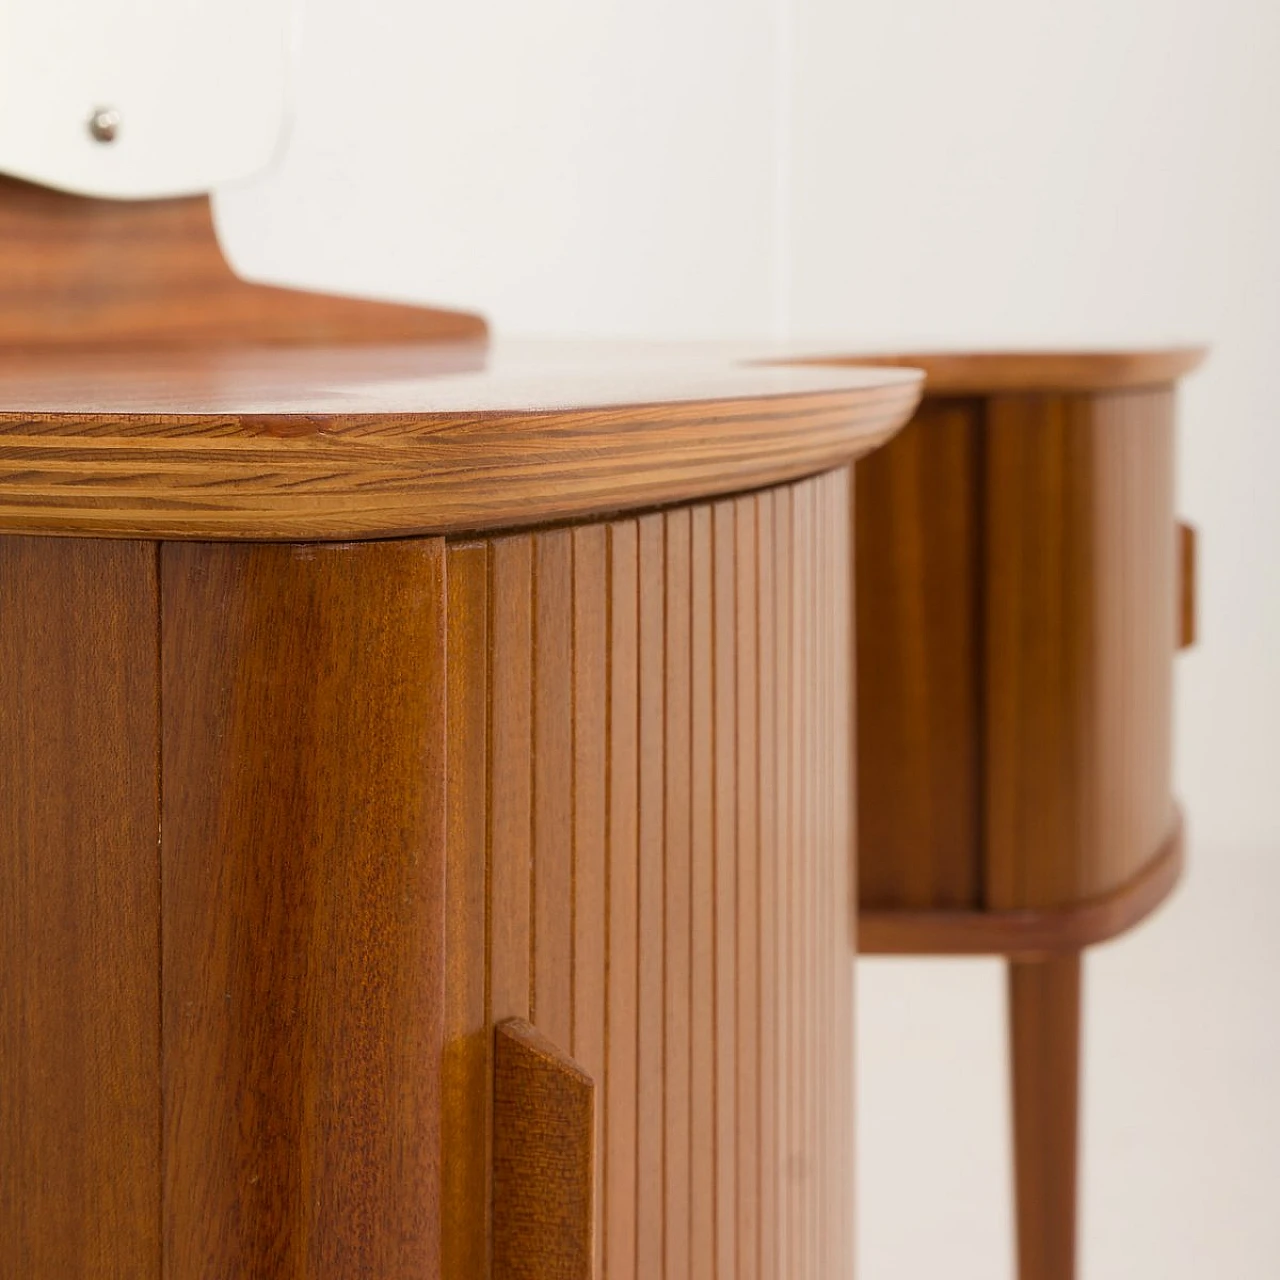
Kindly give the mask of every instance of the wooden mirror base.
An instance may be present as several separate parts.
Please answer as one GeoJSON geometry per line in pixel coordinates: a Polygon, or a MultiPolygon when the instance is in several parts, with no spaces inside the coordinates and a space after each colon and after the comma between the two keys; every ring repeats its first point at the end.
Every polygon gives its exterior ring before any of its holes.
{"type": "Polygon", "coordinates": [[[487,332],[483,319],[471,314],[355,299],[247,283],[233,273],[219,247],[208,196],[142,201],[85,198],[0,176],[0,350],[204,348],[239,345],[482,340],[487,332]]]}

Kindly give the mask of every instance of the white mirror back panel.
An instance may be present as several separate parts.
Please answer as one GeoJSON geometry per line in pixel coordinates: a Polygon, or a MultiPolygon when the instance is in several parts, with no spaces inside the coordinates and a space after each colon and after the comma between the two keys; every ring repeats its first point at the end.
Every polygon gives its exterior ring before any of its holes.
{"type": "Polygon", "coordinates": [[[261,170],[272,161],[286,128],[295,0],[0,0],[0,172],[81,194],[123,198],[194,193],[261,170]]]}

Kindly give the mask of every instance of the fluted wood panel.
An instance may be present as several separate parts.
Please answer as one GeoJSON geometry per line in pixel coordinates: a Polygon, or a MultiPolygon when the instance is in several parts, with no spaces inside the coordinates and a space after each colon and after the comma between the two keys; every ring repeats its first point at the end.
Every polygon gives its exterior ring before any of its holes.
{"type": "Polygon", "coordinates": [[[9,814],[8,989],[21,997],[0,1007],[0,1131],[15,1171],[0,1181],[0,1254],[14,1274],[331,1277],[485,1280],[505,1272],[658,1280],[826,1280],[847,1272],[850,1162],[849,488],[843,471],[770,491],[596,524],[484,538],[338,544],[4,542],[0,572],[17,602],[0,619],[0,646],[23,695],[0,718],[13,749],[1,772],[28,801],[9,814]],[[523,1108],[524,1085],[497,1060],[495,1027],[526,1025],[539,1062],[558,1061],[577,1083],[523,1108]],[[528,1222],[555,1245],[528,1271],[520,1237],[528,1222]],[[83,806],[31,805],[52,788],[83,798],[83,806]],[[557,1186],[521,1186],[544,1163],[557,1186]],[[71,861],[95,851],[96,877],[71,861]],[[556,1235],[565,1205],[576,1235],[556,1235]]]}
{"type": "Polygon", "coordinates": [[[507,1016],[525,1017],[592,1075],[597,1094],[596,1270],[603,1277],[789,1280],[847,1274],[851,1137],[848,787],[850,761],[848,480],[841,472],[780,490],[568,531],[539,532],[449,545],[450,800],[446,932],[450,981],[445,1048],[445,1261],[450,1278],[481,1280],[492,1189],[477,1157],[492,1121],[484,1027],[507,1016]]]}

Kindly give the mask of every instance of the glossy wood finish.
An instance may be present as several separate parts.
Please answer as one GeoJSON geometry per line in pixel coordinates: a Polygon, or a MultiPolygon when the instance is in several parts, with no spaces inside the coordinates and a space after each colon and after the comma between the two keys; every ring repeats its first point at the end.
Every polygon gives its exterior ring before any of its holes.
{"type": "Polygon", "coordinates": [[[964,909],[982,901],[982,772],[981,596],[976,586],[983,571],[983,521],[976,497],[983,480],[982,408],[973,402],[929,399],[893,446],[860,461],[857,471],[857,556],[856,629],[860,688],[858,778],[860,843],[875,852],[860,862],[859,899],[862,910],[964,909]]]}
{"type": "MultiPolygon", "coordinates": [[[[837,855],[851,835],[842,781],[849,763],[848,654],[848,591],[847,479],[840,472],[782,490],[593,526],[449,544],[450,602],[468,602],[450,621],[450,677],[467,701],[451,704],[449,738],[467,764],[451,778],[446,922],[450,974],[466,975],[478,1002],[452,1025],[445,1061],[484,1060],[483,1028],[510,1016],[528,1020],[593,1077],[598,1100],[596,1236],[600,1274],[615,1277],[756,1276],[829,1276],[847,1265],[850,1142],[848,868],[837,855]],[[465,707],[486,708],[483,731],[465,707]]],[[[445,1195],[445,1274],[482,1277],[487,1223],[498,1210],[471,1149],[482,1144],[490,1074],[483,1067],[459,1072],[445,1096],[445,1183],[473,1192],[445,1195]]]]}
{"type": "Polygon", "coordinates": [[[1198,558],[1197,532],[1195,527],[1183,522],[1178,525],[1179,578],[1180,586],[1179,631],[1179,647],[1184,648],[1194,646],[1198,637],[1198,591],[1197,586],[1198,558]]]}
{"type": "Polygon", "coordinates": [[[986,902],[995,908],[1065,905],[1108,892],[1134,875],[1158,850],[1172,826],[1172,663],[1177,644],[1178,617],[1172,391],[1160,389],[1045,402],[1001,396],[989,403],[987,428],[985,669],[986,677],[986,902]]]}
{"type": "Polygon", "coordinates": [[[1131,879],[1103,895],[1064,907],[995,910],[979,908],[954,910],[937,908],[866,910],[859,911],[859,948],[864,953],[882,955],[1000,955],[1015,958],[1035,958],[1076,951],[1111,940],[1142,922],[1176,888],[1185,867],[1184,828],[1180,819],[1159,850],[1131,879]]]}
{"type": "MultiPolygon", "coordinates": [[[[860,737],[861,908],[886,922],[889,912],[1040,912],[1049,932],[1070,933],[1069,921],[1049,912],[1086,909],[1131,887],[1129,902],[1154,906],[1145,890],[1173,879],[1141,875],[1165,848],[1176,823],[1171,791],[1172,660],[1178,643],[1179,571],[1173,507],[1173,396],[1168,388],[1091,394],[998,394],[984,401],[929,399],[901,438],[857,468],[860,737]]],[[[975,937],[940,918],[933,950],[975,937]]],[[[1031,942],[1025,914],[1018,927],[1019,947],[1031,942]]],[[[873,946],[886,935],[878,927],[867,932],[873,946]]],[[[1131,912],[1119,911],[1111,919],[1131,923],[1131,912]]]]}
{"type": "Polygon", "coordinates": [[[989,396],[1019,393],[1086,393],[1169,386],[1199,367],[1207,355],[1205,347],[1188,345],[1142,349],[1077,351],[1064,350],[967,352],[926,350],[906,352],[823,355],[792,353],[799,362],[832,366],[908,367],[924,371],[930,396],[940,398],[989,396]]]}
{"type": "Polygon", "coordinates": [[[1173,350],[1109,354],[946,356],[921,360],[931,379],[922,409],[895,442],[857,466],[859,908],[862,951],[897,954],[995,954],[1008,957],[1020,1280],[1070,1280],[1074,1277],[1080,950],[1136,925],[1172,891],[1182,867],[1182,824],[1172,799],[1172,664],[1194,618],[1192,549],[1174,520],[1174,380],[1199,362],[1199,351],[1173,350]]]}
{"type": "Polygon", "coordinates": [[[440,1064],[444,1033],[445,582],[443,544],[427,540],[350,546],[168,545],[161,548],[162,773],[163,1207],[166,1280],[222,1275],[328,1280],[332,1276],[432,1276],[440,1255],[440,1064]]]}
{"type": "Polygon", "coordinates": [[[156,781],[159,751],[156,550],[150,543],[68,543],[50,539],[0,538],[0,1090],[0,1274],[37,1280],[147,1280],[160,1275],[159,853],[156,781]]]}
{"type": "Polygon", "coordinates": [[[1077,1150],[1081,992],[1081,957],[1076,953],[1039,961],[1014,961],[1009,968],[1010,1044],[1013,1089],[1018,1280],[1074,1280],[1076,1248],[1077,1150]]]}
{"type": "Polygon", "coordinates": [[[839,465],[882,442],[906,419],[918,399],[921,375],[909,371],[764,367],[749,363],[748,349],[536,343],[528,344],[322,348],[0,358],[0,532],[232,539],[344,539],[446,533],[555,521],[686,501],[778,483],[839,465]]]}
{"type": "Polygon", "coordinates": [[[473,1278],[501,1275],[823,1280],[848,1268],[851,1155],[850,632],[849,481],[843,470],[774,490],[576,527],[469,538],[303,545],[0,538],[0,654],[20,696],[1,699],[6,799],[0,1131],[5,1157],[0,1272],[35,1280],[203,1280],[204,1276],[473,1278]]]}
{"type": "Polygon", "coordinates": [[[589,1076],[527,1022],[513,1018],[495,1028],[494,1072],[493,1229],[493,1280],[591,1280],[593,1260],[592,1245],[594,1173],[594,1086],[589,1076]]]}
{"type": "Polygon", "coordinates": [[[219,248],[208,197],[131,201],[83,198],[0,175],[0,351],[60,351],[85,347],[114,350],[289,343],[333,343],[460,340],[482,338],[486,327],[479,317],[411,306],[363,301],[246,283],[233,274],[219,248]]]}

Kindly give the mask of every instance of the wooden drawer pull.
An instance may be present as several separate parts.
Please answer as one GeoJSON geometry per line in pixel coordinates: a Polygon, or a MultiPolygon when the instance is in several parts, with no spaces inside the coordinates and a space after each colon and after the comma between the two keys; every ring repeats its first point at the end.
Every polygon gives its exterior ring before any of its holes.
{"type": "Polygon", "coordinates": [[[1194,526],[1180,522],[1177,527],[1179,559],[1179,648],[1187,648],[1195,644],[1197,637],[1197,532],[1194,526]]]}
{"type": "Polygon", "coordinates": [[[594,1083],[588,1075],[526,1021],[512,1018],[495,1028],[493,1163],[493,1280],[591,1280],[594,1169],[594,1083]]]}

